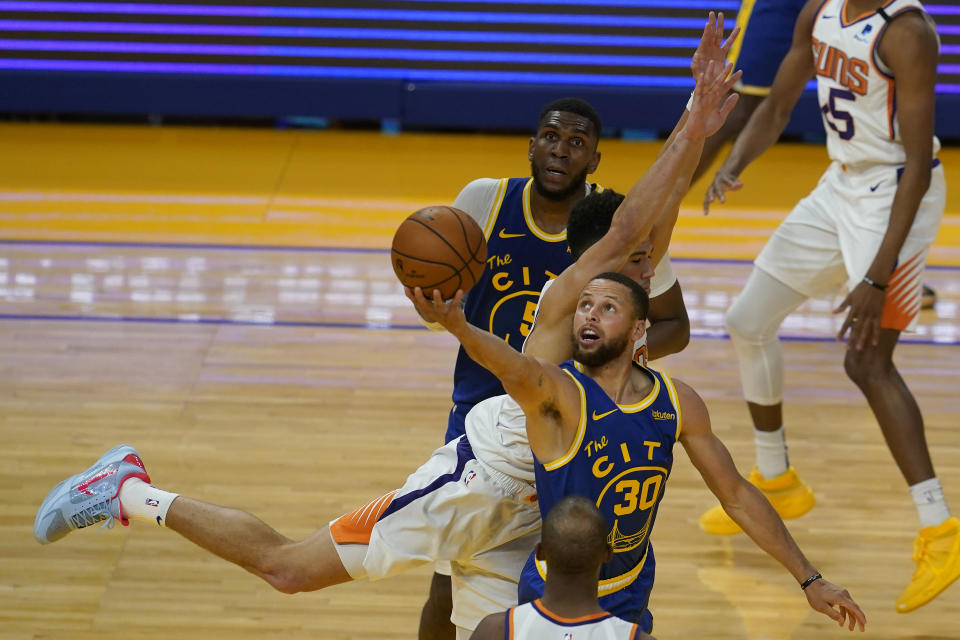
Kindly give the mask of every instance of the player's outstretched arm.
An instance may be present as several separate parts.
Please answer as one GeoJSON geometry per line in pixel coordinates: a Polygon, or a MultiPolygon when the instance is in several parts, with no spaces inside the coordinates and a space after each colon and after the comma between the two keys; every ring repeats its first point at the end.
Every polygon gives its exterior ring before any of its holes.
{"type": "MultiPolygon", "coordinates": [[[[553,363],[543,361],[527,353],[518,352],[502,339],[467,322],[460,304],[464,292],[458,291],[452,300],[444,302],[438,290],[434,290],[432,300],[425,299],[421,288],[405,288],[405,292],[423,318],[440,324],[458,339],[470,357],[497,377],[508,394],[520,405],[526,416],[527,433],[533,453],[541,461],[553,461],[563,456],[573,441],[579,424],[580,410],[580,396],[572,379],[553,363]]],[[[570,341],[570,327],[564,337],[570,341]]]]}
{"type": "Polygon", "coordinates": [[[933,148],[936,74],[939,55],[939,43],[934,24],[924,13],[910,11],[893,18],[883,35],[878,48],[879,56],[893,72],[896,83],[897,118],[906,158],[891,209],[889,224],[877,253],[863,281],[852,290],[835,312],[849,311],[837,337],[842,340],[849,329],[848,346],[859,350],[879,344],[880,325],[886,294],[880,288],[888,284],[900,251],[913,223],[920,204],[930,185],[933,148]],[[878,286],[868,284],[867,278],[878,286]]]}
{"type": "Polygon", "coordinates": [[[537,319],[537,328],[529,337],[524,351],[536,355],[542,347],[549,354],[549,344],[559,339],[565,339],[580,291],[598,273],[619,270],[639,244],[648,237],[678,179],[689,184],[690,177],[697,166],[704,139],[723,123],[736,101],[736,96],[728,95],[740,74],[729,75],[731,67],[711,62],[698,80],[691,111],[684,127],[671,146],[630,190],[615,213],[608,232],[560,275],[542,299],[537,319]]]}
{"type": "Polygon", "coordinates": [[[789,120],[792,111],[809,80],[813,77],[815,69],[811,52],[813,21],[823,0],[809,0],[799,15],[795,27],[791,48],[781,63],[772,85],[770,94],[758,107],[737,139],[729,154],[706,191],[703,204],[705,215],[714,199],[725,203],[725,193],[743,187],[738,177],[750,163],[776,142],[789,120]]]}
{"type": "MultiPolygon", "coordinates": [[[[711,430],[709,416],[704,402],[691,387],[675,379],[682,419],[680,441],[709,488],[716,496],[727,513],[751,538],[761,548],[781,563],[800,584],[819,573],[805,557],[788,531],[782,520],[764,496],[739,473],[727,449],[711,430]]],[[[812,582],[803,590],[811,607],[852,630],[858,625],[863,632],[866,619],[861,609],[845,589],[820,578],[812,582]]]]}

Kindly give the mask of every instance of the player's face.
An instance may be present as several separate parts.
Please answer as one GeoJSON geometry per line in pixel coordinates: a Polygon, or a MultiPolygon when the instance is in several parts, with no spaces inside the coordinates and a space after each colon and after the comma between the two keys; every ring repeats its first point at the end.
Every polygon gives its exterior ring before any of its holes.
{"type": "Polygon", "coordinates": [[[573,337],[573,356],[575,360],[591,367],[601,366],[619,357],[628,349],[632,352],[633,341],[642,335],[628,289],[622,284],[606,280],[593,280],[581,292],[574,318],[573,337]]]}
{"type": "Polygon", "coordinates": [[[601,156],[596,150],[599,133],[595,131],[592,122],[583,116],[566,112],[554,111],[547,114],[534,137],[530,139],[529,156],[534,184],[540,195],[551,200],[563,200],[578,192],[583,190],[587,175],[595,171],[601,156]]]}
{"type": "Polygon", "coordinates": [[[652,251],[652,244],[649,240],[645,240],[631,255],[628,261],[618,272],[630,278],[636,282],[649,294],[651,289],[651,280],[655,273],[653,264],[650,258],[652,251]]]}

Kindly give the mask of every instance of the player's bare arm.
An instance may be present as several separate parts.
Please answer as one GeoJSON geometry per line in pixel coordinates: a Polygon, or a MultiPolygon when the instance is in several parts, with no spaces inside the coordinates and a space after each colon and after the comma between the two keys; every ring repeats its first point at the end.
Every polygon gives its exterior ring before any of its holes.
{"type": "MultiPolygon", "coordinates": [[[[782,564],[800,584],[819,572],[804,556],[779,516],[764,496],[739,473],[727,449],[712,431],[708,412],[703,401],[692,388],[678,380],[674,380],[678,395],[682,420],[679,440],[710,490],[715,494],[727,512],[758,546],[782,564]]],[[[862,632],[866,621],[865,615],[846,590],[821,578],[813,581],[804,591],[811,607],[852,630],[858,625],[862,632]]]]}
{"type": "Polygon", "coordinates": [[[896,83],[897,118],[906,156],[906,160],[893,203],[888,227],[876,256],[866,275],[877,287],[861,281],[835,311],[840,312],[850,309],[837,337],[842,340],[849,329],[848,346],[858,350],[877,345],[880,337],[880,323],[886,294],[878,287],[885,287],[896,264],[897,257],[913,223],[919,206],[930,184],[933,147],[936,69],[939,56],[939,44],[935,28],[923,13],[911,11],[894,17],[881,38],[878,48],[879,57],[893,72],[896,83]]]}
{"type": "Polygon", "coordinates": [[[802,94],[807,83],[815,74],[813,57],[811,52],[813,21],[823,0],[810,0],[801,12],[795,25],[792,46],[782,62],[774,79],[769,96],[760,104],[737,139],[729,154],[706,191],[703,204],[705,215],[714,199],[725,203],[725,193],[743,187],[738,177],[749,164],[777,141],[787,124],[793,109],[802,94]]]}
{"type": "MultiPolygon", "coordinates": [[[[715,13],[711,11],[700,40],[691,60],[691,70],[694,80],[698,78],[711,60],[721,64],[728,59],[730,49],[739,36],[741,27],[736,26],[730,36],[724,40],[724,13],[715,13]]],[[[658,154],[658,158],[668,149],[684,126],[689,112],[685,109],[679,121],[669,136],[658,154]]]]}
{"type": "Polygon", "coordinates": [[[650,305],[647,318],[650,323],[647,334],[648,359],[653,360],[684,350],[689,341],[689,319],[683,302],[682,291],[678,280],[672,287],[662,294],[650,300],[650,305]]]}
{"type": "Polygon", "coordinates": [[[469,640],[500,640],[505,637],[505,614],[502,612],[486,616],[479,624],[471,635],[469,640]]]}
{"type": "Polygon", "coordinates": [[[678,181],[688,184],[698,161],[704,139],[720,127],[736,102],[736,96],[729,95],[730,90],[739,78],[739,73],[728,75],[732,67],[711,62],[698,80],[692,108],[685,126],[672,145],[631,189],[614,215],[609,231],[583,254],[577,262],[563,272],[542,299],[535,329],[527,341],[527,352],[536,353],[540,341],[554,342],[559,332],[567,333],[580,290],[598,273],[619,270],[642,241],[648,237],[678,181]]]}
{"type": "Polygon", "coordinates": [[[502,383],[506,392],[520,405],[526,416],[527,433],[532,450],[539,459],[550,461],[562,457],[574,440],[580,417],[580,398],[575,382],[556,365],[539,359],[527,353],[518,352],[502,339],[468,323],[460,305],[464,293],[459,290],[452,300],[444,302],[438,291],[434,289],[431,301],[425,298],[421,288],[405,289],[406,294],[426,321],[439,323],[458,339],[470,357],[495,375],[502,383]]]}

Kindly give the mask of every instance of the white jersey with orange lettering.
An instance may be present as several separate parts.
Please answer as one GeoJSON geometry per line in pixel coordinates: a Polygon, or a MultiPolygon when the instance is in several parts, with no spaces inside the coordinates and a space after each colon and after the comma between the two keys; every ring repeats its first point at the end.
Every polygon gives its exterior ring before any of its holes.
{"type": "Polygon", "coordinates": [[[547,609],[539,599],[511,609],[505,612],[505,638],[519,640],[632,640],[649,637],[640,630],[637,624],[629,622],[605,612],[571,619],[560,616],[547,609]]]}
{"type": "MultiPolygon", "coordinates": [[[[895,77],[879,55],[878,46],[889,23],[895,16],[910,11],[919,11],[935,30],[935,26],[918,0],[890,0],[882,8],[846,20],[846,0],[826,0],[815,15],[812,32],[813,51],[819,100],[828,142],[829,158],[850,167],[877,165],[903,165],[906,157],[900,134],[897,114],[895,77]]],[[[940,148],[940,142],[934,137],[934,156],[940,148]]]]}

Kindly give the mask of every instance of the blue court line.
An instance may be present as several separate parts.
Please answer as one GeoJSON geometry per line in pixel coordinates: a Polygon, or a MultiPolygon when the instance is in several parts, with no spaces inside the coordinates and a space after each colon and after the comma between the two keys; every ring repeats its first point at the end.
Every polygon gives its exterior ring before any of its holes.
{"type": "MultiPolygon", "coordinates": [[[[262,322],[237,320],[222,318],[206,318],[186,319],[170,317],[98,316],[89,315],[9,314],[0,314],[0,321],[47,321],[70,322],[120,323],[242,326],[347,329],[376,330],[405,330],[428,331],[427,327],[417,324],[359,323],[339,322],[280,321],[262,322]]],[[[780,340],[788,342],[829,343],[837,342],[834,336],[780,336],[780,340]]],[[[960,341],[945,342],[928,339],[911,340],[903,339],[900,344],[911,344],[935,346],[960,346],[960,341]]],[[[726,333],[720,334],[714,332],[691,330],[691,337],[727,340],[730,336],[726,333]]]]}
{"type": "MultiPolygon", "coordinates": [[[[341,253],[386,254],[391,250],[385,248],[310,246],[205,244],[177,243],[125,242],[97,241],[70,241],[60,240],[54,241],[38,240],[6,239],[0,238],[0,245],[54,246],[101,247],[134,248],[150,248],[188,250],[259,251],[284,251],[314,253],[341,253]]],[[[671,263],[753,265],[753,259],[691,257],[671,257],[671,263]]],[[[927,265],[927,270],[960,271],[960,264],[956,265],[927,265]]]]}

